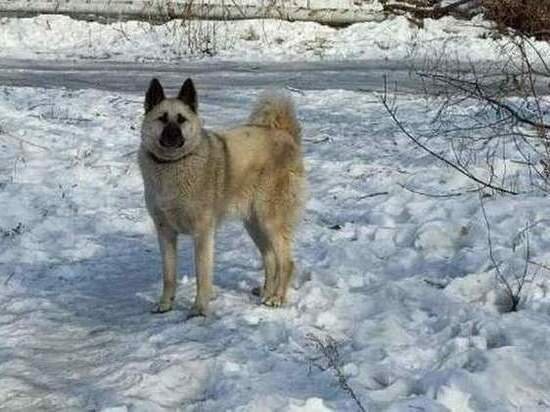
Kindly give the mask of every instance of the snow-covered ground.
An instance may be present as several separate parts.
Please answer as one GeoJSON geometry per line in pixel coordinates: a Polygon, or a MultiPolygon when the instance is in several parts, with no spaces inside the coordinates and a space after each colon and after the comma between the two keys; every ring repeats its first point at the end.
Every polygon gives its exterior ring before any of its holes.
{"type": "MultiPolygon", "coordinates": [[[[326,89],[293,92],[305,131],[304,144],[311,193],[297,239],[298,274],[286,308],[264,308],[249,291],[262,282],[261,264],[253,245],[237,223],[230,223],[219,232],[216,253],[214,316],[184,320],[195,293],[190,241],[180,244],[180,284],[175,311],[160,316],[148,313],[161,290],[156,239],[142,199],[142,185],[135,159],[144,93],[56,88],[0,86],[0,410],[211,411],[356,411],[356,403],[341,386],[310,337],[333,338],[338,344],[343,374],[367,411],[502,411],[550,411],[550,273],[531,264],[530,273],[539,272],[526,286],[518,313],[503,313],[503,295],[489,257],[487,233],[477,192],[443,198],[416,194],[409,189],[432,194],[464,192],[475,187],[462,176],[434,161],[397,131],[374,93],[338,90],[327,78],[326,89]]],[[[504,40],[491,38],[484,21],[428,20],[421,31],[399,16],[381,23],[358,24],[339,30],[315,24],[262,21],[151,25],[134,22],[105,25],[75,21],[61,16],[43,16],[30,19],[0,19],[0,59],[33,59],[44,67],[52,60],[99,60],[174,63],[215,53],[210,59],[254,62],[361,59],[388,59],[397,61],[442,53],[464,60],[500,60],[504,40]],[[194,33],[216,33],[209,45],[196,40],[194,33]]],[[[509,277],[521,269],[526,238],[521,231],[529,221],[530,260],[550,267],[550,215],[547,196],[536,192],[515,197],[487,193],[484,202],[491,228],[494,252],[509,277]]],[[[227,89],[223,76],[215,88],[210,73],[208,90],[200,95],[202,117],[211,129],[245,118],[259,89],[242,85],[227,89]]],[[[399,115],[411,130],[425,128],[427,117],[422,96],[401,94],[399,115]]],[[[549,43],[535,43],[543,55],[550,55],[549,43]]],[[[456,107],[460,114],[475,112],[476,106],[456,107]]],[[[512,176],[519,163],[507,163],[505,172],[512,176]]],[[[445,141],[430,141],[438,149],[445,149],[445,141]]]]}
{"type": "MultiPolygon", "coordinates": [[[[311,194],[297,240],[298,275],[287,306],[276,310],[262,306],[249,291],[263,280],[255,248],[237,223],[231,223],[219,232],[216,257],[214,317],[183,320],[194,295],[190,241],[181,244],[181,280],[175,311],[160,316],[148,313],[160,291],[159,258],[153,229],[143,205],[141,182],[135,159],[143,95],[99,91],[0,87],[0,309],[0,404],[2,410],[219,411],[352,411],[357,406],[333,376],[309,337],[332,337],[338,342],[343,372],[367,411],[546,411],[550,409],[550,279],[543,270],[528,284],[519,313],[500,313],[500,296],[488,254],[486,232],[477,193],[447,198],[435,198],[411,193],[398,184],[437,194],[471,184],[416,149],[396,131],[374,94],[335,90],[313,91],[294,94],[305,131],[304,143],[311,194]]],[[[528,222],[550,219],[547,198],[534,194],[517,198],[496,196],[484,199],[492,225],[494,249],[499,258],[511,260],[523,250],[516,234],[528,222]]],[[[246,116],[258,89],[217,89],[203,97],[201,108],[206,125],[215,128],[246,116]]],[[[530,230],[531,259],[542,263],[550,261],[550,233],[542,223],[530,230]]],[[[420,98],[403,96],[400,113],[412,128],[422,127],[425,117],[420,98]]]]}
{"type": "MultiPolygon", "coordinates": [[[[479,17],[469,21],[463,21],[452,18],[443,18],[439,20],[425,20],[424,28],[420,29],[402,16],[388,19],[382,22],[355,24],[346,28],[338,29],[313,23],[262,20],[227,22],[175,21],[158,26],[143,22],[128,22],[108,24],[90,23],[59,16],[41,16],[33,18],[21,19],[8,18],[0,19],[0,57],[51,59],[106,59],[118,61],[173,61],[210,56],[223,60],[250,61],[284,61],[360,59],[389,59],[400,60],[411,57],[421,58],[427,54],[441,53],[464,60],[499,60],[502,56],[502,48],[508,43],[490,30],[491,25],[479,17]]],[[[549,43],[535,42],[541,53],[550,55],[549,43]]]]}

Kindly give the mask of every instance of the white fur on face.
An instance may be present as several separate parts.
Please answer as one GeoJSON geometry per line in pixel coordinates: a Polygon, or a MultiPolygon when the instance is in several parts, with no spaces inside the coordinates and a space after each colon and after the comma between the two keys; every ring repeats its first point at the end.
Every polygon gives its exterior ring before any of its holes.
{"type": "Polygon", "coordinates": [[[191,109],[180,100],[176,98],[171,98],[164,100],[147,113],[143,120],[141,132],[142,143],[146,149],[160,159],[171,160],[180,158],[190,153],[200,144],[202,124],[198,116],[191,109]],[[166,148],[160,145],[160,137],[165,126],[159,119],[165,112],[168,116],[168,121],[178,124],[177,119],[179,114],[187,120],[179,125],[184,141],[184,146],[177,148],[166,148]]]}

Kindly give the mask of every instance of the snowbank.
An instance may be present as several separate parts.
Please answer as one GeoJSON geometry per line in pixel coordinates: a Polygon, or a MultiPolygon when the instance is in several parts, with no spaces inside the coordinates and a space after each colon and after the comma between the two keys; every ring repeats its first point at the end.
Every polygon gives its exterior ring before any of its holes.
{"type": "MultiPolygon", "coordinates": [[[[448,17],[437,20],[426,20],[423,30],[413,25],[404,17],[394,17],[379,23],[359,23],[340,30],[312,23],[259,20],[227,22],[174,21],[158,26],[142,22],[130,22],[103,24],[73,20],[62,16],[40,16],[35,18],[17,19],[3,18],[0,22],[0,57],[10,58],[71,59],[106,59],[124,61],[172,61],[210,56],[225,60],[263,61],[365,59],[404,59],[410,57],[420,58],[426,54],[441,53],[464,60],[496,60],[500,58],[505,41],[491,34],[488,23],[478,17],[468,22],[448,17]]],[[[546,43],[536,43],[542,54],[550,52],[550,45],[546,43]]]]}

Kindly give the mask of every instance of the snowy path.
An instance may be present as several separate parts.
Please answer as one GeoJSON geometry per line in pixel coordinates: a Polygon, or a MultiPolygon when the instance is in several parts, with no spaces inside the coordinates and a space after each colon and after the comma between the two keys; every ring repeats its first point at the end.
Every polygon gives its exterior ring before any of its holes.
{"type": "MultiPolygon", "coordinates": [[[[203,91],[217,90],[221,87],[239,89],[286,88],[302,90],[342,90],[368,92],[384,92],[383,77],[387,76],[389,88],[407,94],[424,94],[429,86],[412,73],[413,67],[421,71],[422,61],[409,60],[398,61],[384,60],[365,60],[345,61],[266,63],[219,61],[202,61],[180,62],[176,64],[94,61],[72,61],[66,60],[48,61],[2,58],[0,62],[0,85],[15,87],[31,87],[60,88],[76,90],[89,89],[122,92],[141,93],[153,76],[161,77],[165,85],[174,89],[179,87],[183,76],[190,76],[199,84],[203,91]]],[[[498,76],[503,74],[500,66],[489,63],[478,62],[476,67],[493,81],[498,76]]],[[[535,84],[537,93],[543,95],[547,93],[548,89],[544,78],[540,78],[535,84]]]]}
{"type": "Polygon", "coordinates": [[[408,63],[376,60],[372,61],[263,63],[210,62],[205,61],[171,64],[118,62],[112,63],[99,61],[50,61],[7,59],[1,59],[0,64],[0,84],[8,86],[19,86],[79,89],[93,88],[102,90],[139,93],[146,87],[152,76],[161,76],[167,86],[177,88],[180,84],[182,76],[192,76],[203,89],[217,89],[222,85],[227,88],[231,87],[240,88],[291,87],[307,90],[322,90],[331,89],[381,91],[383,86],[383,75],[389,73],[394,81],[399,82],[401,91],[410,93],[421,91],[421,83],[409,75],[408,63]]]}
{"type": "MultiPolygon", "coordinates": [[[[369,411],[544,411],[550,409],[550,280],[542,271],[527,293],[529,297],[519,313],[501,315],[487,255],[486,235],[476,194],[443,199],[414,195],[397,184],[406,184],[430,192],[447,191],[469,185],[460,176],[438,165],[396,133],[374,94],[346,91],[342,84],[317,87],[290,83],[307,91],[295,96],[305,131],[305,151],[310,178],[311,196],[298,238],[299,275],[288,306],[277,311],[260,306],[249,291],[261,281],[261,266],[252,245],[238,225],[230,224],[219,232],[216,257],[216,297],[211,318],[183,321],[193,296],[189,241],[181,242],[180,286],[175,311],[158,317],[148,313],[160,289],[159,259],[151,224],[143,206],[141,183],[134,157],[142,104],[141,87],[150,76],[150,72],[92,78],[93,85],[80,90],[60,89],[62,75],[30,77],[48,89],[10,86],[29,85],[27,74],[1,72],[0,105],[0,410],[100,410],[116,407],[132,411],[178,410],[193,411],[352,411],[356,406],[330,373],[314,366],[321,362],[307,335],[330,336],[339,341],[344,373],[369,411]],[[443,290],[427,284],[426,278],[447,285],[443,290]],[[94,90],[98,82],[112,91],[94,90]]],[[[213,80],[220,72],[198,74],[205,87],[200,106],[207,126],[215,128],[246,116],[257,89],[254,85],[226,88],[223,81],[236,81],[232,70],[227,78],[213,80]]],[[[526,222],[550,218],[546,198],[534,196],[520,199],[497,197],[486,200],[498,252],[505,256],[513,236],[526,222]]],[[[531,230],[531,256],[541,262],[550,260],[550,237],[544,225],[531,230]]],[[[418,97],[410,96],[403,101],[402,116],[415,128],[423,124],[426,117],[418,97]]],[[[168,83],[175,87],[175,72],[167,71],[168,83]]]]}

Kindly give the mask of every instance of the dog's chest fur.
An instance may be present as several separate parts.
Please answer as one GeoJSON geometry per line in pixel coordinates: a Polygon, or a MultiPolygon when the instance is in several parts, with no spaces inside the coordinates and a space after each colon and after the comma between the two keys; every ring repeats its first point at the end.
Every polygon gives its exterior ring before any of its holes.
{"type": "Polygon", "coordinates": [[[155,222],[168,225],[181,233],[192,233],[196,224],[200,221],[199,214],[203,214],[208,207],[210,195],[208,185],[204,185],[204,165],[200,158],[193,155],[172,163],[160,163],[156,161],[144,149],[140,149],[139,156],[139,162],[144,182],[146,205],[155,222]]]}

